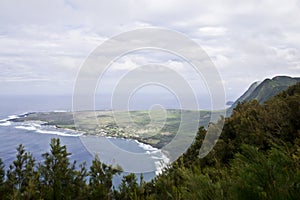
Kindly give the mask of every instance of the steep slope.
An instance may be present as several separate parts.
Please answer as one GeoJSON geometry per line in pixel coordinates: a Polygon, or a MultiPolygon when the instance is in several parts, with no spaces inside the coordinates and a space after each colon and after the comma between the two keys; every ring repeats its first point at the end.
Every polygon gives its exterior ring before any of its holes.
{"type": "Polygon", "coordinates": [[[294,78],[286,76],[277,76],[271,79],[266,79],[262,82],[257,82],[253,83],[245,93],[227,110],[227,116],[231,116],[232,110],[236,107],[239,102],[245,102],[253,100],[256,100],[261,104],[281,92],[285,90],[290,86],[295,84],[298,82],[300,82],[300,78],[294,78]]]}
{"type": "Polygon", "coordinates": [[[254,93],[254,91],[260,83],[261,82],[256,81],[258,82],[254,82],[242,96],[237,99],[238,100],[234,102],[231,106],[232,109],[236,107],[238,103],[238,102],[242,102],[247,101],[245,100],[249,98],[249,95],[250,97],[253,91],[254,93]]]}

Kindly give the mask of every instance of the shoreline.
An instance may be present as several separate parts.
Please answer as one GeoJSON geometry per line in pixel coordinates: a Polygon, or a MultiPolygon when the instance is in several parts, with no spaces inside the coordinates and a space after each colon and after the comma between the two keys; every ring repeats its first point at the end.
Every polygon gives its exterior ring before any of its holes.
{"type": "MultiPolygon", "coordinates": [[[[60,136],[65,137],[79,137],[81,141],[81,137],[90,137],[88,136],[97,137],[101,137],[109,139],[115,139],[135,142],[143,150],[145,154],[150,154],[151,159],[154,161],[155,169],[156,167],[155,174],[157,175],[161,174],[164,168],[168,166],[170,160],[164,152],[160,149],[135,137],[120,137],[112,135],[108,136],[92,134],[89,134],[83,131],[76,130],[70,128],[60,127],[56,125],[48,125],[46,121],[39,120],[35,120],[23,121],[21,122],[16,119],[20,118],[24,118],[28,115],[36,113],[37,112],[29,112],[16,115],[11,115],[5,118],[0,120],[0,126],[14,126],[14,128],[26,130],[34,132],[38,134],[47,134],[60,136]],[[155,155],[157,154],[162,154],[159,156],[155,155]],[[76,134],[69,134],[72,133],[78,133],[76,134]]],[[[87,149],[90,153],[92,152],[87,149]]]]}
{"type": "MultiPolygon", "coordinates": [[[[136,140],[142,143],[150,145],[156,148],[161,149],[173,139],[176,134],[181,122],[181,114],[182,110],[167,110],[167,116],[161,117],[161,111],[156,111],[157,120],[152,120],[147,111],[135,111],[129,115],[132,117],[129,119],[126,113],[120,111],[118,114],[118,119],[121,124],[115,122],[114,115],[106,111],[97,111],[96,112],[81,111],[77,120],[78,126],[74,124],[74,119],[73,112],[59,110],[61,111],[35,112],[29,112],[18,116],[18,118],[11,119],[8,121],[14,122],[37,121],[43,121],[45,126],[50,125],[67,132],[72,131],[80,132],[84,135],[107,136],[136,140]],[[96,113],[97,121],[93,118],[96,113]]],[[[197,115],[198,111],[186,111],[188,115],[190,112],[191,122],[193,119],[191,116],[197,115]]]]}

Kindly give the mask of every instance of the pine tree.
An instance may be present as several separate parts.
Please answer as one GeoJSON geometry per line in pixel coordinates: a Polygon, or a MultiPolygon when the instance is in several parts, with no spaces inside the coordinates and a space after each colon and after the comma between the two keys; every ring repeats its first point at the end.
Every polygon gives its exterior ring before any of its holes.
{"type": "Polygon", "coordinates": [[[4,199],[5,192],[4,190],[5,188],[4,189],[5,179],[5,172],[4,167],[5,167],[3,162],[1,158],[0,159],[0,199],[4,199]]]}
{"type": "Polygon", "coordinates": [[[86,198],[88,194],[88,189],[87,180],[88,172],[86,168],[86,163],[84,163],[79,165],[79,169],[74,172],[75,174],[73,180],[72,190],[72,194],[73,198],[71,199],[86,199],[86,198]]]}
{"type": "Polygon", "coordinates": [[[3,162],[1,158],[0,159],[0,187],[4,184],[5,178],[5,172],[4,167],[5,167],[3,162]]]}
{"type": "Polygon", "coordinates": [[[119,192],[116,197],[117,197],[117,199],[129,200],[134,199],[134,200],[138,199],[138,187],[137,180],[135,174],[130,174],[123,177],[121,185],[119,187],[119,192]]]}
{"type": "Polygon", "coordinates": [[[17,151],[16,160],[9,166],[9,170],[7,172],[7,180],[5,185],[6,189],[6,192],[9,194],[10,198],[14,198],[21,199],[19,198],[29,199],[38,196],[38,192],[35,187],[38,180],[37,179],[37,172],[35,168],[35,160],[31,154],[25,151],[25,149],[23,145],[19,145],[17,149],[17,151]]]}
{"type": "Polygon", "coordinates": [[[255,147],[247,145],[242,145],[242,153],[237,154],[233,162],[231,169],[233,176],[231,192],[234,198],[239,199],[297,199],[300,194],[300,188],[299,184],[300,176],[299,166],[295,165],[295,161],[291,158],[287,152],[281,148],[273,148],[266,153],[265,152],[261,152],[255,147]]]}
{"type": "Polygon", "coordinates": [[[68,157],[72,154],[67,152],[66,146],[61,146],[59,139],[52,139],[50,146],[51,147],[50,152],[43,154],[44,162],[43,164],[39,166],[39,170],[41,174],[41,179],[40,177],[41,185],[41,190],[42,194],[45,199],[72,199],[72,190],[73,180],[75,176],[75,163],[71,164],[68,157]]]}
{"type": "Polygon", "coordinates": [[[91,165],[89,174],[90,178],[89,182],[90,194],[91,199],[112,199],[113,194],[112,189],[112,179],[115,174],[120,174],[122,170],[118,165],[116,168],[110,165],[106,165],[106,164],[101,162],[99,158],[99,157],[96,156],[91,165]]]}

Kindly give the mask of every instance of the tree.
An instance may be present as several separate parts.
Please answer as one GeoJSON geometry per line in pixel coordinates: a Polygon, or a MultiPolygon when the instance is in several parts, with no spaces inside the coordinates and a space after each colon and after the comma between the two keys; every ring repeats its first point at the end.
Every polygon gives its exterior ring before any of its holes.
{"type": "Polygon", "coordinates": [[[91,165],[90,170],[89,177],[90,175],[89,186],[90,192],[89,194],[92,200],[93,199],[112,199],[112,179],[115,174],[120,174],[122,170],[119,166],[115,167],[106,164],[101,162],[99,158],[99,157],[96,156],[91,165]]]}
{"type": "Polygon", "coordinates": [[[74,197],[73,199],[86,199],[86,198],[88,195],[88,189],[87,180],[88,172],[86,167],[86,163],[84,163],[79,165],[79,170],[76,170],[75,173],[73,180],[72,193],[74,197]]]}
{"type": "Polygon", "coordinates": [[[75,162],[71,164],[68,157],[72,154],[67,152],[66,146],[61,146],[59,139],[51,139],[50,148],[51,146],[50,152],[46,153],[42,155],[44,159],[44,163],[39,166],[39,170],[41,174],[40,180],[41,182],[41,190],[42,194],[45,199],[71,199],[75,195],[72,193],[73,189],[72,188],[74,184],[74,179],[76,175],[75,170],[75,162]]]}
{"type": "Polygon", "coordinates": [[[12,195],[11,198],[31,198],[39,194],[33,187],[37,181],[37,172],[35,169],[35,160],[31,154],[25,151],[23,144],[18,146],[17,151],[16,159],[9,167],[9,169],[7,173],[7,180],[6,184],[8,188],[8,192],[12,195]]]}
{"type": "Polygon", "coordinates": [[[5,172],[4,167],[5,167],[3,162],[1,158],[0,159],[0,199],[3,199],[5,194],[4,188],[5,178],[5,172]]]}
{"type": "Polygon", "coordinates": [[[231,170],[233,175],[232,186],[231,191],[234,198],[239,199],[297,199],[300,195],[300,187],[299,183],[300,179],[300,172],[296,162],[292,159],[286,151],[281,148],[273,148],[266,153],[260,151],[255,147],[247,145],[242,145],[242,153],[238,153],[232,164],[231,170]]]}
{"type": "Polygon", "coordinates": [[[4,167],[5,167],[3,162],[1,158],[0,159],[0,187],[4,184],[5,178],[5,172],[4,167]]]}
{"type": "MultiPolygon", "coordinates": [[[[195,166],[193,170],[189,170],[184,173],[185,179],[185,185],[181,186],[183,187],[183,192],[182,199],[195,199],[199,200],[214,199],[219,200],[224,199],[224,196],[221,183],[220,180],[212,180],[212,179],[209,174],[210,173],[213,174],[215,173],[213,168],[208,168],[209,173],[204,173],[202,173],[200,169],[195,166]]],[[[217,176],[212,176],[216,179],[217,176]]]]}
{"type": "Polygon", "coordinates": [[[119,191],[116,196],[116,199],[131,200],[135,199],[133,200],[139,199],[138,196],[138,185],[137,180],[135,174],[132,174],[132,173],[123,177],[121,185],[119,187],[119,191]]]}

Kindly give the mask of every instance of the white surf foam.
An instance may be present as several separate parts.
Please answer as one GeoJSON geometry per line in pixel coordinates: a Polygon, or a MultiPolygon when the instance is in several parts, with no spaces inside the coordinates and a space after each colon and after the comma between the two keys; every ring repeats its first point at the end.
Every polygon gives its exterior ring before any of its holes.
{"type": "Polygon", "coordinates": [[[170,161],[170,160],[167,156],[162,153],[162,159],[159,159],[159,161],[155,161],[155,165],[157,170],[156,169],[156,173],[155,171],[156,175],[162,174],[163,170],[167,167],[170,161]]]}
{"type": "Polygon", "coordinates": [[[17,115],[13,115],[9,116],[6,118],[0,120],[0,126],[10,126],[12,123],[11,124],[10,120],[19,118],[19,116],[17,115]]]}
{"type": "MultiPolygon", "coordinates": [[[[19,129],[27,130],[29,131],[33,131],[37,133],[44,134],[51,134],[55,135],[64,136],[78,137],[83,135],[83,133],[72,130],[59,129],[54,126],[47,126],[41,125],[46,122],[38,121],[34,121],[18,122],[12,123],[10,120],[19,118],[21,116],[25,116],[30,113],[27,113],[29,112],[18,115],[12,115],[4,119],[0,120],[0,126],[7,126],[14,125],[14,128],[19,129]]],[[[62,112],[64,111],[60,111],[58,112],[62,112]]]]}
{"type": "Polygon", "coordinates": [[[1,118],[0,122],[6,122],[10,120],[19,118],[19,116],[17,115],[12,115],[10,116],[6,117],[8,118],[2,119],[1,118]]]}
{"type": "Polygon", "coordinates": [[[41,130],[37,130],[36,132],[43,134],[50,134],[62,136],[74,137],[78,137],[82,135],[83,134],[73,134],[57,131],[41,130]]]}
{"type": "Polygon", "coordinates": [[[3,121],[5,122],[0,122],[0,126],[10,126],[11,124],[11,122],[7,121],[3,121]]]}
{"type": "Polygon", "coordinates": [[[140,142],[136,140],[134,141],[139,144],[137,145],[147,151],[157,151],[160,150],[148,144],[145,144],[140,142]]]}
{"type": "Polygon", "coordinates": [[[55,110],[52,112],[57,113],[64,113],[69,111],[66,110],[55,110]]]}
{"type": "Polygon", "coordinates": [[[37,130],[37,128],[33,126],[15,126],[16,129],[22,129],[26,130],[33,131],[37,130]]]}
{"type": "Polygon", "coordinates": [[[151,157],[154,161],[155,159],[154,163],[156,168],[155,174],[158,175],[162,173],[163,171],[168,165],[170,161],[169,159],[161,150],[154,147],[148,144],[145,144],[140,142],[136,140],[134,141],[139,144],[137,145],[142,148],[146,151],[146,154],[151,155],[151,157]]]}

